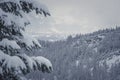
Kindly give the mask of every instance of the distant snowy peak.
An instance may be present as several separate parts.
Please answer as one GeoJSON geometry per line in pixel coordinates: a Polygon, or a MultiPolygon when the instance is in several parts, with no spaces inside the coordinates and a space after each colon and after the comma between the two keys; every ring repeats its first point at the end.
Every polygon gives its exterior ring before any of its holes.
{"type": "Polygon", "coordinates": [[[64,40],[66,37],[64,35],[58,34],[54,34],[42,33],[39,34],[35,33],[37,34],[33,34],[31,35],[39,40],[51,41],[51,42],[60,40],[64,40]]]}

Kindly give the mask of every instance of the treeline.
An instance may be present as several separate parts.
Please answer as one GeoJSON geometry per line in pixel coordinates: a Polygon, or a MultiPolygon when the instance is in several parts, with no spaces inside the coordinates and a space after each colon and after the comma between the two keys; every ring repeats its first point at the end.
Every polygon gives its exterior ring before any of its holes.
{"type": "Polygon", "coordinates": [[[35,55],[41,55],[49,59],[53,64],[54,71],[50,74],[47,74],[45,75],[39,72],[34,73],[27,75],[28,77],[33,79],[34,80],[120,80],[120,70],[119,72],[120,66],[119,64],[120,60],[119,58],[120,54],[120,28],[118,27],[114,29],[109,29],[101,30],[88,34],[83,35],[81,34],[74,36],[76,37],[70,36],[68,36],[68,38],[66,40],[53,42],[45,41],[39,41],[42,46],[42,49],[40,50],[34,50],[35,55]]]}

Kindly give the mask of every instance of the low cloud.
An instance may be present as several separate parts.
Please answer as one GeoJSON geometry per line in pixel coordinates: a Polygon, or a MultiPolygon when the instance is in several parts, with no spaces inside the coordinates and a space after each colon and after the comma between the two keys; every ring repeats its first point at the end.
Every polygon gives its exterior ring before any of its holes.
{"type": "Polygon", "coordinates": [[[105,28],[114,27],[117,25],[120,26],[120,4],[119,6],[120,0],[43,0],[42,3],[45,3],[50,11],[52,16],[48,20],[48,18],[45,19],[42,24],[39,24],[40,20],[38,19],[37,19],[34,21],[38,23],[33,23],[32,27],[32,32],[40,31],[41,32],[47,32],[52,30],[53,32],[57,33],[61,33],[66,34],[66,33],[70,34],[77,33],[87,33],[92,32],[96,30],[105,28]]]}

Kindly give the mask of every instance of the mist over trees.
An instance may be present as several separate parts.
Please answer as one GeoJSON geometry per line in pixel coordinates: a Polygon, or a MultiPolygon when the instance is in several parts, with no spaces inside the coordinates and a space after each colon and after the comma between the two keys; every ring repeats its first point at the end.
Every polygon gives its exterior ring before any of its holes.
{"type": "Polygon", "coordinates": [[[35,50],[35,55],[41,55],[49,59],[53,64],[54,71],[50,74],[46,74],[46,75],[43,74],[38,72],[27,75],[27,77],[31,77],[34,80],[120,80],[120,70],[119,72],[120,66],[119,68],[120,60],[120,28],[118,27],[114,29],[109,29],[101,30],[88,34],[83,35],[81,34],[74,37],[70,36],[65,40],[57,41],[54,42],[44,41],[39,40],[40,44],[43,46],[41,50],[35,50]]]}

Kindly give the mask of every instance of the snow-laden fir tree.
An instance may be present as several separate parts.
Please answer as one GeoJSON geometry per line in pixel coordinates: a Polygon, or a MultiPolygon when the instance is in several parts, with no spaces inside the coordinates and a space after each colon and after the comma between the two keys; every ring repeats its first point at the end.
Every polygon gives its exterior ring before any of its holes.
{"type": "Polygon", "coordinates": [[[35,70],[39,70],[43,72],[51,72],[52,70],[52,66],[51,62],[47,59],[41,56],[33,57],[33,56],[31,57],[24,53],[25,52],[20,50],[30,50],[34,48],[40,48],[41,46],[37,40],[31,37],[25,33],[25,27],[30,24],[30,20],[29,22],[28,17],[27,15],[31,12],[33,11],[37,14],[36,15],[40,14],[45,16],[43,17],[50,16],[49,12],[45,6],[42,4],[38,2],[40,1],[34,0],[0,0],[0,80],[21,80],[25,79],[23,76],[30,72],[35,70]]]}

